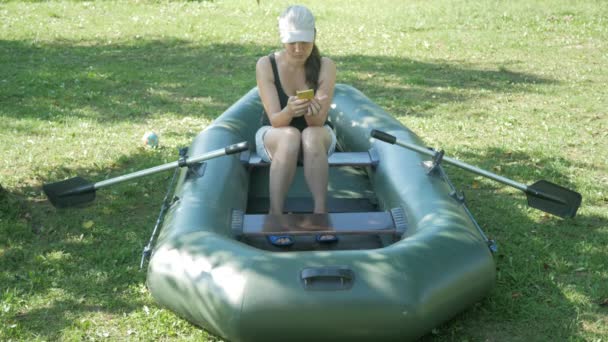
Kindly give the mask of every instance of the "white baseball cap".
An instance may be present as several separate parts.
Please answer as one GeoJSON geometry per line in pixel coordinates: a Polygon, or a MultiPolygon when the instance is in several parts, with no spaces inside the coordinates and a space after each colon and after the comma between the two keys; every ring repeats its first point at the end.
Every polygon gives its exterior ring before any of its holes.
{"type": "Polygon", "coordinates": [[[279,27],[280,39],[282,43],[305,42],[314,42],[315,32],[315,20],[313,15],[308,8],[300,5],[294,5],[287,8],[279,17],[279,27]]]}

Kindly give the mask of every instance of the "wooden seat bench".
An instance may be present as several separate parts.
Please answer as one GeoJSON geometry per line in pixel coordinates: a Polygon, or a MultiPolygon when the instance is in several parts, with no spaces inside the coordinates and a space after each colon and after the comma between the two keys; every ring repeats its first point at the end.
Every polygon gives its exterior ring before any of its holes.
{"type": "Polygon", "coordinates": [[[235,238],[240,239],[245,236],[290,235],[310,235],[325,234],[348,235],[380,235],[387,234],[392,235],[396,238],[401,238],[407,229],[407,221],[402,208],[395,208],[389,211],[381,212],[355,212],[320,214],[291,214],[279,215],[245,214],[240,210],[233,210],[232,217],[232,230],[235,238]]]}
{"type": "MultiPolygon", "coordinates": [[[[373,147],[370,150],[362,152],[335,152],[329,156],[328,161],[330,167],[349,166],[358,166],[363,167],[368,166],[375,167],[379,162],[379,158],[377,152],[373,147]]],[[[249,151],[241,153],[240,161],[246,166],[253,167],[262,167],[269,166],[270,163],[263,161],[259,155],[254,152],[249,151]]]]}

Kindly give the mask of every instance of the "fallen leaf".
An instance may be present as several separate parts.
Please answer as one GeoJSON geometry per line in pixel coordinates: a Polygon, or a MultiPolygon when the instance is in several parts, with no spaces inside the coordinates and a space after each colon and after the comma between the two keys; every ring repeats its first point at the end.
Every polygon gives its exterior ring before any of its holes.
{"type": "Polygon", "coordinates": [[[522,296],[522,294],[518,292],[513,292],[512,294],[512,298],[518,298],[522,296]]]}
{"type": "Polygon", "coordinates": [[[89,229],[94,226],[94,221],[91,220],[84,222],[82,225],[83,228],[89,229]]]}
{"type": "Polygon", "coordinates": [[[479,183],[477,181],[473,181],[472,184],[472,188],[474,189],[478,189],[479,187],[479,183]]]}

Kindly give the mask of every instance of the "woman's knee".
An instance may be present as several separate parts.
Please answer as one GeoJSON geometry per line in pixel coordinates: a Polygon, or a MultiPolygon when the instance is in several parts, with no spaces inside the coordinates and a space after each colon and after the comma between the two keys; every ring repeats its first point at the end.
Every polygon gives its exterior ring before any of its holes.
{"type": "Polygon", "coordinates": [[[271,152],[278,153],[284,152],[285,153],[291,154],[299,152],[300,148],[301,136],[300,131],[293,127],[283,127],[279,128],[276,128],[269,132],[265,140],[265,144],[270,148],[271,152]]]}
{"type": "Polygon", "coordinates": [[[305,152],[327,152],[329,141],[329,134],[325,127],[307,127],[302,133],[302,147],[305,152]]]}

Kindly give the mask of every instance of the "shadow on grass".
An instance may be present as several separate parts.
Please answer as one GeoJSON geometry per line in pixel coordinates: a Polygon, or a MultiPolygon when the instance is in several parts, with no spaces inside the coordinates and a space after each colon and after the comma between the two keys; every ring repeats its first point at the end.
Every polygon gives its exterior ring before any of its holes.
{"type": "MultiPolygon", "coordinates": [[[[24,197],[24,193],[38,193],[40,189],[22,189],[18,194],[3,190],[0,194],[0,282],[2,290],[1,300],[12,309],[6,321],[17,326],[15,331],[28,332],[24,336],[37,336],[43,339],[58,339],[67,328],[81,326],[89,318],[87,313],[103,313],[104,319],[118,319],[151,303],[141,291],[145,282],[145,271],[139,271],[139,263],[143,247],[147,241],[151,232],[167,186],[172,175],[172,170],[97,190],[98,199],[88,205],[80,208],[54,209],[47,200],[40,198],[24,197]]],[[[81,169],[63,170],[68,175],[79,174],[94,182],[163,163],[159,154],[142,150],[138,154],[123,158],[109,169],[107,174],[88,177],[94,171],[81,169]]]]}
{"type": "MultiPolygon", "coordinates": [[[[497,267],[497,285],[487,298],[424,337],[422,341],[439,341],[455,339],[464,334],[477,340],[494,340],[527,341],[543,336],[543,340],[561,340],[585,338],[591,331],[585,331],[580,320],[580,311],[585,304],[577,303],[577,298],[586,297],[592,302],[593,307],[584,310],[599,316],[605,310],[599,304],[608,292],[608,278],[598,272],[608,255],[601,248],[608,243],[608,236],[596,233],[608,225],[606,219],[600,216],[580,214],[573,219],[561,219],[528,207],[525,194],[519,190],[503,191],[507,186],[491,181],[481,181],[478,176],[453,166],[446,168],[457,188],[465,191],[469,208],[487,234],[498,243],[499,251],[495,256],[497,267]]],[[[491,147],[484,151],[461,153],[460,160],[526,184],[544,179],[578,191],[554,165],[570,166],[571,162],[560,158],[540,158],[522,153],[514,153],[506,149],[491,147]]]]}
{"type": "Polygon", "coordinates": [[[472,98],[482,98],[484,92],[510,93],[515,92],[536,92],[535,85],[553,84],[559,81],[535,75],[511,71],[504,66],[499,66],[494,70],[473,68],[458,64],[438,62],[434,63],[419,61],[404,58],[353,55],[337,58],[340,82],[353,85],[395,116],[408,115],[428,115],[425,111],[439,105],[466,101],[472,98]]]}
{"type": "MultiPolygon", "coordinates": [[[[57,339],[62,330],[78,323],[80,313],[104,311],[113,317],[136,310],[144,304],[143,296],[132,295],[145,280],[145,274],[137,269],[142,246],[146,243],[158,211],[170,172],[101,190],[98,201],[86,208],[57,211],[45,201],[21,195],[39,189],[19,189],[19,194],[3,191],[0,195],[2,214],[0,243],[2,247],[0,282],[5,303],[14,297],[17,308],[7,319],[30,334],[45,339],[57,339]],[[27,299],[42,303],[56,292],[64,293],[48,303],[28,304],[27,299]],[[37,307],[29,311],[22,303],[37,307]]],[[[253,68],[258,57],[272,51],[272,47],[223,44],[195,46],[186,41],[166,40],[103,45],[41,44],[0,40],[0,55],[9,56],[11,63],[3,63],[0,87],[1,116],[15,119],[24,117],[42,120],[63,120],[67,115],[101,121],[141,121],[149,116],[170,113],[215,118],[255,84],[253,68]]],[[[466,187],[471,210],[487,233],[498,241],[501,249],[496,258],[499,275],[496,288],[486,300],[439,328],[437,334],[425,338],[449,339],[451,334],[476,332],[481,339],[493,339],[499,334],[506,339],[534,337],[541,333],[548,339],[578,336],[577,309],[556,284],[569,281],[574,291],[593,298],[603,289],[589,288],[588,283],[606,284],[606,279],[589,271],[573,272],[584,257],[590,268],[601,264],[602,252],[581,249],[580,243],[605,224],[601,217],[580,216],[573,220],[542,218],[533,221],[526,213],[525,196],[515,197],[484,186],[476,189],[466,187]],[[537,332],[526,329],[540,319],[553,322],[551,331],[537,332]]],[[[472,96],[483,96],[482,91],[501,92],[531,92],[529,85],[556,81],[503,70],[494,71],[470,69],[455,65],[376,56],[344,56],[333,58],[339,63],[339,82],[354,84],[382,106],[390,105],[393,98],[404,108],[415,103],[422,109],[432,108],[448,101],[466,101],[472,96]]],[[[511,155],[514,164],[500,173],[511,178],[529,176],[532,181],[543,177],[560,184],[565,177],[556,168],[546,167],[557,161],[536,159],[524,154],[511,155]]],[[[144,168],[161,163],[157,156],[142,152],[119,162],[107,176],[118,176],[130,167],[144,168]]],[[[503,161],[507,151],[493,148],[474,154],[467,154],[463,160],[490,170],[503,161]]],[[[448,168],[458,187],[473,183],[473,175],[448,168]]],[[[98,170],[65,170],[52,181],[75,174],[87,175],[98,170]]],[[[606,243],[607,236],[602,238],[590,244],[606,243]]]]}
{"type": "MultiPolygon", "coordinates": [[[[5,302],[10,303],[9,295],[19,299],[15,303],[18,307],[8,318],[9,323],[16,324],[30,335],[53,340],[65,329],[87,323],[81,320],[89,313],[103,312],[109,320],[139,309],[148,302],[137,290],[145,281],[145,273],[137,269],[142,246],[146,243],[155,219],[171,172],[167,172],[100,190],[98,199],[90,206],[79,209],[57,210],[44,201],[25,198],[5,190],[0,195],[3,231],[1,245],[5,246],[0,261],[3,272],[0,276],[5,302]],[[19,304],[29,302],[31,309],[19,304]],[[87,222],[94,222],[89,228],[87,222]]],[[[526,340],[540,335],[554,339],[565,339],[580,336],[577,308],[565,294],[563,284],[567,283],[572,292],[594,299],[607,290],[608,279],[593,272],[607,257],[598,249],[584,249],[583,242],[599,247],[607,242],[606,236],[589,240],[595,230],[607,224],[603,218],[583,215],[569,221],[540,215],[538,219],[531,219],[525,204],[525,195],[500,192],[501,185],[472,186],[474,175],[449,166],[448,171],[457,187],[466,190],[469,206],[486,233],[499,242],[500,250],[496,257],[498,272],[497,286],[485,300],[435,330],[435,334],[425,336],[422,340],[446,340],[466,333],[482,340],[490,338],[514,340],[526,340]],[[540,320],[551,322],[549,331],[535,331],[528,328],[540,320]]],[[[490,148],[485,151],[467,152],[459,159],[486,169],[505,163],[505,156],[509,156],[510,166],[502,169],[501,174],[510,178],[548,179],[560,184],[565,177],[554,167],[556,160],[533,158],[522,153],[514,153],[498,148],[490,148]]],[[[162,163],[159,155],[143,151],[118,162],[106,177],[118,176],[130,169],[141,169],[162,163]]],[[[92,171],[83,169],[64,172],[86,175],[92,171]]]]}
{"type": "Polygon", "coordinates": [[[61,43],[40,44],[23,41],[0,41],[0,50],[7,59],[0,68],[4,79],[0,84],[0,101],[4,104],[0,115],[17,118],[33,118],[41,120],[61,121],[66,117],[77,117],[100,121],[122,121],[135,122],[143,120],[150,116],[170,113],[180,116],[202,116],[208,119],[213,119],[255,84],[254,69],[257,57],[266,53],[269,49],[259,46],[222,44],[195,46],[184,40],[158,40],[154,41],[136,41],[126,44],[87,45],[69,42],[61,43]]]}
{"type": "MultiPolygon", "coordinates": [[[[120,121],[137,122],[152,116],[170,113],[179,116],[201,116],[212,120],[255,85],[255,62],[276,47],[247,44],[222,44],[196,45],[184,40],[166,39],[162,40],[137,40],[125,43],[92,44],[68,42],[41,43],[0,40],[0,100],[3,104],[0,116],[56,121],[61,121],[68,117],[86,118],[99,121],[120,121]]],[[[484,70],[439,62],[433,63],[395,57],[348,55],[333,57],[338,65],[338,82],[354,85],[395,115],[410,114],[424,115],[424,110],[444,103],[465,101],[470,98],[483,96],[479,91],[500,92],[533,91],[530,85],[553,83],[557,81],[529,74],[513,72],[503,68],[484,70]]]]}

